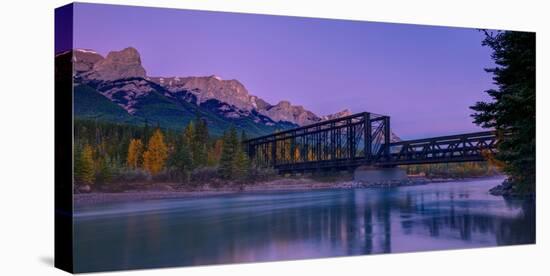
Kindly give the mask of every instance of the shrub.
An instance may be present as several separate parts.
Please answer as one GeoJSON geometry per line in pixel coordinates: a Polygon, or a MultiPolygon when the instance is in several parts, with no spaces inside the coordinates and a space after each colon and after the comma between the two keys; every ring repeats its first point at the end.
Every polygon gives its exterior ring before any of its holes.
{"type": "Polygon", "coordinates": [[[133,183],[146,182],[151,180],[152,178],[150,174],[146,171],[141,169],[122,169],[124,170],[120,170],[114,180],[114,182],[127,183],[133,183]]]}
{"type": "Polygon", "coordinates": [[[272,168],[271,168],[252,167],[248,169],[246,176],[242,179],[240,180],[250,183],[269,181],[275,179],[278,175],[276,170],[272,168]]]}
{"type": "Polygon", "coordinates": [[[218,167],[203,167],[201,168],[197,168],[192,171],[190,176],[192,183],[197,184],[201,184],[213,182],[217,182],[219,179],[218,167]]]}
{"type": "Polygon", "coordinates": [[[161,182],[170,182],[174,181],[175,175],[174,177],[170,170],[167,170],[165,169],[151,176],[152,181],[156,183],[161,182]]]}
{"type": "Polygon", "coordinates": [[[168,181],[182,184],[189,183],[190,181],[190,172],[186,170],[182,170],[177,168],[170,168],[166,170],[165,170],[160,177],[152,178],[156,181],[162,181],[164,178],[164,181],[168,181]]]}

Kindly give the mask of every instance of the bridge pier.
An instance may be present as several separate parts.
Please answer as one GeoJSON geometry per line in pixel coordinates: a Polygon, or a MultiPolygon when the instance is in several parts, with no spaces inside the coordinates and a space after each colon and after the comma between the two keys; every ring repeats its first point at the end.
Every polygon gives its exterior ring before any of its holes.
{"type": "Polygon", "coordinates": [[[364,166],[359,166],[354,172],[354,180],[369,183],[381,183],[407,180],[407,174],[405,170],[398,167],[386,167],[364,166]]]}

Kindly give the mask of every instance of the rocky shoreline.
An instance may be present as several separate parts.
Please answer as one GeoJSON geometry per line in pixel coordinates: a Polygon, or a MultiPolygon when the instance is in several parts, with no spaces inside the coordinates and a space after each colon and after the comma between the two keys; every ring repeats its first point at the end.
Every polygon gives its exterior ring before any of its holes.
{"type": "Polygon", "coordinates": [[[494,187],[489,190],[489,194],[496,196],[502,196],[506,198],[531,198],[535,197],[535,195],[530,193],[522,193],[516,190],[512,182],[507,179],[505,179],[501,184],[494,187]]]}
{"type": "Polygon", "coordinates": [[[350,180],[346,180],[328,182],[318,181],[306,178],[294,179],[289,179],[285,178],[271,181],[245,185],[227,185],[220,187],[213,187],[206,185],[191,188],[175,184],[154,184],[145,189],[135,190],[130,190],[119,192],[96,192],[74,193],[74,205],[78,207],[90,205],[119,202],[148,200],[155,199],[171,199],[222,195],[246,192],[298,191],[326,189],[379,188],[384,188],[423,185],[426,184],[464,180],[466,179],[436,178],[431,179],[425,178],[411,178],[404,181],[393,181],[374,183],[368,183],[350,180]]]}

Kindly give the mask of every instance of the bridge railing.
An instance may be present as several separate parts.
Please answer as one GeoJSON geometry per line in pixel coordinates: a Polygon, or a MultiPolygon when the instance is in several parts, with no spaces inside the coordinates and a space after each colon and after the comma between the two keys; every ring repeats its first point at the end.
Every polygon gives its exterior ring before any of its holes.
{"type": "Polygon", "coordinates": [[[390,145],[391,153],[387,159],[378,160],[379,163],[386,165],[423,164],[428,163],[456,162],[477,161],[481,161],[485,160],[485,154],[496,154],[496,147],[498,140],[495,131],[486,131],[484,132],[479,132],[455,135],[435,137],[397,142],[390,145]]]}
{"type": "Polygon", "coordinates": [[[389,154],[389,117],[372,113],[364,112],[336,119],[325,121],[248,140],[243,143],[250,157],[259,166],[279,166],[301,164],[308,164],[352,160],[358,159],[373,160],[380,158],[380,156],[389,154]]]}
{"type": "Polygon", "coordinates": [[[485,159],[485,155],[496,153],[497,136],[494,131],[490,131],[435,137],[390,143],[390,117],[364,112],[341,118],[321,122],[244,141],[244,146],[250,158],[256,165],[277,168],[280,172],[331,169],[350,169],[363,165],[389,166],[413,164],[452,162],[481,161],[485,159]]]}

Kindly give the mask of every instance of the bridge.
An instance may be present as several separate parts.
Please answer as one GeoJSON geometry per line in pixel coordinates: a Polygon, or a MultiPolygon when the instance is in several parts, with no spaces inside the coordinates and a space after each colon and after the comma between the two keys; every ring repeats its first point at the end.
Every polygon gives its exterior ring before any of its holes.
{"type": "Polygon", "coordinates": [[[296,173],[312,171],[341,170],[353,170],[361,166],[385,168],[403,165],[479,161],[483,161],[488,154],[494,154],[496,150],[497,138],[495,131],[479,132],[404,141],[391,141],[390,117],[367,112],[363,112],[349,116],[317,123],[247,140],[243,142],[249,158],[259,165],[265,167],[273,167],[281,173],[296,173]]]}

